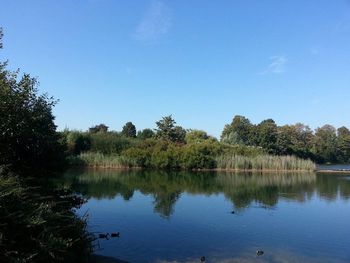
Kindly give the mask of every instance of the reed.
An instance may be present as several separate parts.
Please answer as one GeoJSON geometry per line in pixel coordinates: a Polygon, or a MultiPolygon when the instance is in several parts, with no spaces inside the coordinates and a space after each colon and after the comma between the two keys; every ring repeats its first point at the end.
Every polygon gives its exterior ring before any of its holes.
{"type": "Polygon", "coordinates": [[[70,157],[70,164],[74,166],[86,166],[90,167],[111,168],[124,168],[137,167],[137,163],[133,159],[123,156],[106,154],[89,152],[87,153],[81,153],[80,155],[76,156],[70,157]]]}
{"type": "Polygon", "coordinates": [[[263,170],[286,171],[290,170],[299,171],[312,171],[316,169],[315,163],[308,159],[307,160],[303,159],[293,156],[284,156],[266,155],[250,156],[250,157],[238,155],[223,155],[216,157],[217,168],[227,170],[263,170]]]}

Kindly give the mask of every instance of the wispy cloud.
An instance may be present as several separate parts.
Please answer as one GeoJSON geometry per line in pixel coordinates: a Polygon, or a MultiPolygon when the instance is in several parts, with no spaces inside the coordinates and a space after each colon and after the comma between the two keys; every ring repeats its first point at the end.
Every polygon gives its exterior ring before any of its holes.
{"type": "Polygon", "coordinates": [[[270,62],[270,63],[265,70],[259,73],[260,75],[273,74],[280,74],[284,73],[286,69],[286,65],[288,61],[286,57],[287,56],[280,55],[282,56],[273,56],[269,58],[270,62]]]}
{"type": "Polygon", "coordinates": [[[150,6],[146,12],[143,18],[138,25],[133,35],[134,39],[144,42],[155,42],[168,33],[172,25],[172,21],[170,9],[162,2],[157,0],[153,0],[150,6]]]}

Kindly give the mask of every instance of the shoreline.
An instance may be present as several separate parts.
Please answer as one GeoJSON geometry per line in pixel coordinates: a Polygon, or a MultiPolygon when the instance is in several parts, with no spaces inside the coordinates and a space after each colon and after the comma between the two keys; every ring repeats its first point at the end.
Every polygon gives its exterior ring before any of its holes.
{"type": "Polygon", "coordinates": [[[249,172],[272,173],[276,173],[280,172],[285,173],[332,173],[337,174],[335,173],[344,174],[350,174],[350,170],[294,170],[287,170],[265,169],[225,169],[221,168],[203,169],[188,169],[190,170],[182,169],[158,169],[139,167],[123,167],[105,166],[75,165],[71,166],[68,167],[70,168],[75,168],[103,170],[119,170],[123,171],[142,170],[149,170],[151,169],[156,170],[160,170],[183,171],[202,172],[200,171],[207,172],[245,172],[249,173],[249,172]]]}
{"type": "Polygon", "coordinates": [[[265,169],[232,169],[214,168],[208,169],[210,168],[196,169],[157,169],[153,168],[135,167],[124,167],[106,166],[100,165],[102,166],[94,165],[95,166],[89,165],[72,165],[74,166],[69,166],[69,168],[75,168],[103,170],[117,170],[126,171],[131,170],[129,171],[136,170],[151,170],[149,169],[155,170],[176,171],[183,171],[202,172],[200,171],[207,172],[249,172],[272,173],[276,173],[280,172],[285,173],[297,173],[295,172],[305,173],[320,172],[317,170],[287,170],[265,169]]]}
{"type": "Polygon", "coordinates": [[[350,174],[350,170],[317,170],[314,172],[319,173],[337,173],[346,174],[350,174]]]}

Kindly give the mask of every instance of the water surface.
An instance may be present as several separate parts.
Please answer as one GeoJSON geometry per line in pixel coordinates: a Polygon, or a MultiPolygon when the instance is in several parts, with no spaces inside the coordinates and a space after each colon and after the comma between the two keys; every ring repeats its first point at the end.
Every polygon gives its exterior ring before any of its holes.
{"type": "Polygon", "coordinates": [[[135,171],[95,170],[75,171],[66,174],[64,183],[71,185],[76,192],[83,195],[88,201],[77,212],[81,215],[89,213],[89,230],[95,233],[120,231],[120,238],[100,239],[96,243],[100,248],[96,250],[96,254],[130,262],[200,262],[200,257],[204,255],[209,262],[350,262],[350,175],[342,174],[238,174],[234,173],[135,171]],[[263,256],[257,257],[256,252],[259,248],[265,252],[263,256]]]}

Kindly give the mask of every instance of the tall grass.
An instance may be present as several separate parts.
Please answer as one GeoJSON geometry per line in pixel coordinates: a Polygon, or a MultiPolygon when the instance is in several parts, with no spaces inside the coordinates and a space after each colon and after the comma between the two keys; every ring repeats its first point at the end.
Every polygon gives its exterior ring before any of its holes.
{"type": "MultiPolygon", "coordinates": [[[[226,170],[258,170],[281,171],[314,171],[316,168],[315,164],[311,160],[307,160],[292,156],[288,156],[260,155],[254,156],[232,155],[225,154],[227,155],[221,155],[216,157],[211,168],[216,168],[226,170]]],[[[115,155],[87,152],[89,153],[83,153],[77,156],[71,156],[69,160],[71,165],[92,167],[109,168],[120,168],[141,167],[145,167],[140,164],[137,158],[123,155],[115,155]]],[[[155,164],[154,164],[149,167],[161,168],[163,167],[155,164]]],[[[205,164],[195,166],[201,168],[206,168],[205,164]]]]}
{"type": "Polygon", "coordinates": [[[269,170],[284,171],[291,170],[298,171],[296,170],[305,171],[312,171],[316,168],[315,164],[311,160],[307,160],[303,159],[293,156],[284,156],[264,155],[252,156],[248,157],[239,155],[221,155],[216,158],[217,168],[221,169],[230,170],[269,170]]]}
{"type": "Polygon", "coordinates": [[[107,168],[122,168],[137,167],[137,165],[136,161],[130,158],[123,156],[106,154],[89,152],[87,153],[81,153],[80,155],[76,156],[71,156],[69,160],[71,165],[82,166],[94,167],[107,168]]]}

